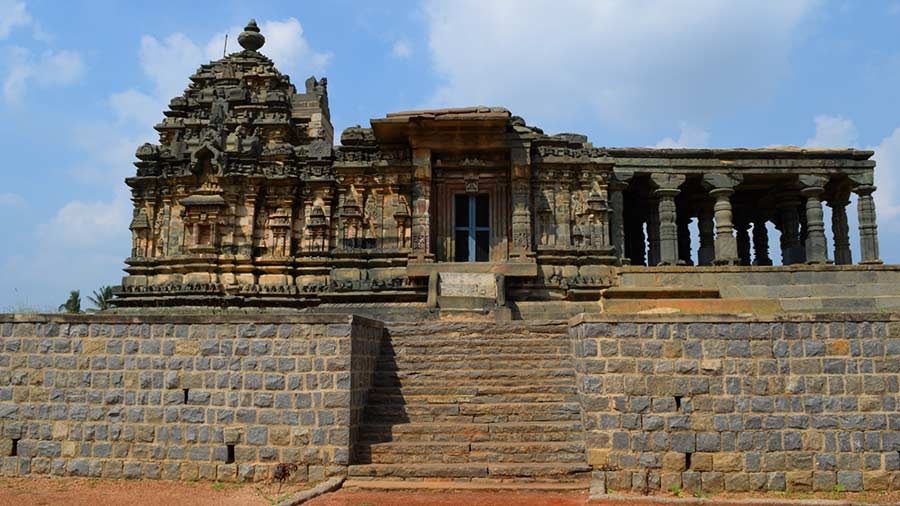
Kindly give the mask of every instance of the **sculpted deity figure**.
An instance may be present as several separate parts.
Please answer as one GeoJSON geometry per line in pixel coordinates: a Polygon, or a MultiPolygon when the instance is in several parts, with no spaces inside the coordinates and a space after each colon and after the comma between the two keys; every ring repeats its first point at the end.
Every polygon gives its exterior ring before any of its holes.
{"type": "Polygon", "coordinates": [[[220,94],[218,90],[215,90],[209,118],[209,126],[218,132],[224,129],[224,124],[228,111],[228,102],[220,94]]]}

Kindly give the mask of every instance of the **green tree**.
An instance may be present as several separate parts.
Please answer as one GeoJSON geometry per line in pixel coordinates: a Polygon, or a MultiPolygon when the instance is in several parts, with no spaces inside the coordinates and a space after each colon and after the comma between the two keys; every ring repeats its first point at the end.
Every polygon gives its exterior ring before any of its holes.
{"type": "Polygon", "coordinates": [[[103,311],[109,309],[111,306],[110,302],[113,297],[113,291],[111,286],[103,286],[94,291],[92,295],[88,297],[89,301],[94,305],[97,311],[103,311]]]}
{"type": "Polygon", "coordinates": [[[62,312],[71,313],[81,313],[81,299],[79,290],[71,291],[68,299],[65,303],[59,306],[58,310],[62,312]]]}

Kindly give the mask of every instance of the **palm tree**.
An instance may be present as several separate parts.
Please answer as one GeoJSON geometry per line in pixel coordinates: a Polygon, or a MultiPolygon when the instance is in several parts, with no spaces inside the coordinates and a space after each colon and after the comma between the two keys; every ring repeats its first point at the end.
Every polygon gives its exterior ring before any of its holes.
{"type": "Polygon", "coordinates": [[[95,306],[97,311],[103,311],[108,309],[111,307],[110,302],[113,297],[113,291],[111,286],[101,286],[99,289],[94,291],[92,295],[88,297],[89,301],[95,306]]]}
{"type": "Polygon", "coordinates": [[[70,292],[68,300],[63,304],[59,306],[58,310],[62,312],[71,313],[81,313],[81,305],[80,290],[74,290],[70,292]]]}

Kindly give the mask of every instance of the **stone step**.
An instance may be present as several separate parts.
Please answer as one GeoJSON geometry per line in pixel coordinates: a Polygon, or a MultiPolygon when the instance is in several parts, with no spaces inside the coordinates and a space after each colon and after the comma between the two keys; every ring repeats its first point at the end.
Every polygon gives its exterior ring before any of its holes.
{"type": "Polygon", "coordinates": [[[400,363],[389,361],[379,361],[375,369],[382,372],[401,371],[409,373],[432,371],[480,371],[525,369],[536,371],[571,369],[572,365],[558,358],[545,359],[529,361],[520,360],[490,359],[459,360],[446,362],[438,360],[424,358],[419,360],[405,360],[400,363]]]}
{"type": "Polygon", "coordinates": [[[342,490],[359,491],[396,491],[459,492],[485,491],[524,492],[528,493],[541,492],[555,493],[584,491],[589,489],[590,482],[586,480],[567,482],[522,480],[506,478],[480,478],[476,480],[462,482],[454,480],[431,480],[427,481],[396,478],[380,478],[358,477],[344,482],[342,486],[342,490]]]}
{"type": "Polygon", "coordinates": [[[385,385],[375,386],[369,394],[370,398],[377,395],[386,396],[390,395],[406,397],[411,396],[430,396],[456,395],[481,396],[528,394],[536,393],[545,394],[566,395],[577,394],[577,389],[570,378],[565,378],[564,380],[552,381],[544,381],[539,383],[519,384],[506,384],[491,382],[468,383],[460,385],[435,384],[422,386],[418,385],[406,385],[402,387],[385,385]]]}
{"type": "Polygon", "coordinates": [[[366,424],[359,441],[371,443],[396,442],[482,442],[493,441],[497,442],[582,441],[583,437],[580,421],[556,421],[551,422],[502,423],[492,424],[477,424],[473,423],[459,424],[428,423],[392,425],[388,424],[366,424]]]}
{"type": "Polygon", "coordinates": [[[362,445],[357,448],[357,459],[361,462],[377,464],[422,463],[461,463],[484,462],[528,463],[551,462],[580,462],[585,460],[584,445],[579,442],[491,442],[468,443],[442,442],[392,442],[362,445]]]}
{"type": "Polygon", "coordinates": [[[365,409],[366,420],[374,421],[380,419],[393,420],[424,421],[446,419],[463,419],[474,416],[473,421],[481,420],[485,422],[492,420],[513,422],[524,421],[580,420],[580,409],[578,404],[573,402],[542,402],[535,403],[460,404],[389,405],[371,404],[365,409]]]}
{"type": "Polygon", "coordinates": [[[512,380],[520,383],[547,380],[567,379],[574,381],[574,369],[519,369],[465,370],[453,371],[439,370],[417,371],[388,371],[376,370],[374,377],[375,385],[409,384],[414,382],[423,384],[430,381],[448,384],[473,382],[512,380]]]}
{"type": "Polygon", "coordinates": [[[777,299],[704,299],[690,298],[680,299],[675,298],[671,299],[612,299],[604,301],[604,312],[614,314],[651,314],[655,313],[664,314],[674,313],[695,314],[729,314],[742,313],[760,315],[774,315],[782,312],[782,308],[777,299]]]}
{"type": "Polygon", "coordinates": [[[404,388],[402,393],[395,391],[376,390],[369,393],[368,401],[369,405],[414,405],[447,404],[453,403],[460,404],[485,404],[508,403],[519,403],[578,402],[578,394],[561,395],[554,393],[539,393],[511,394],[501,393],[489,395],[479,394],[415,394],[407,393],[404,388]]]}
{"type": "Polygon", "coordinates": [[[534,480],[569,481],[589,480],[590,466],[583,463],[542,463],[522,464],[500,463],[480,464],[418,464],[414,465],[370,464],[349,466],[348,473],[351,477],[411,478],[453,478],[457,479],[490,478],[506,479],[527,478],[534,480]]]}

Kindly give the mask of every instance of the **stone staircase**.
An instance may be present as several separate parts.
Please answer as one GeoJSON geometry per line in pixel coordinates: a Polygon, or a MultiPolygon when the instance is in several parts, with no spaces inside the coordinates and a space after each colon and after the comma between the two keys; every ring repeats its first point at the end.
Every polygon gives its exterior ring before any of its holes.
{"type": "Polygon", "coordinates": [[[387,329],[368,402],[355,462],[350,468],[348,487],[367,487],[367,480],[417,482],[447,481],[492,484],[543,484],[573,488],[587,488],[589,480],[574,373],[565,324],[561,323],[430,322],[417,324],[394,324],[387,329]]]}

